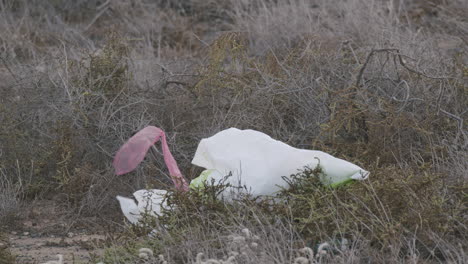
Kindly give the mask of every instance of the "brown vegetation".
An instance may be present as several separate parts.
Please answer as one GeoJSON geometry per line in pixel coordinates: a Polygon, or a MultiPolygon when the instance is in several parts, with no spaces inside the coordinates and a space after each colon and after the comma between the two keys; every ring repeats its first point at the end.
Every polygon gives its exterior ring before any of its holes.
{"type": "MultiPolygon", "coordinates": [[[[173,197],[178,209],[160,219],[169,229],[155,240],[139,238],[143,230],[128,230],[102,257],[108,263],[128,263],[136,260],[137,246],[148,246],[171,263],[195,262],[197,252],[219,259],[229,255],[232,235],[246,227],[261,238],[257,248],[246,250],[247,256],[238,263],[291,263],[301,247],[344,238],[353,242],[347,249],[337,250],[321,262],[402,262],[427,263],[443,261],[454,263],[467,263],[467,226],[468,134],[465,123],[468,113],[468,26],[466,1],[319,0],[315,1],[293,0],[214,1],[200,0],[151,1],[47,0],[2,0],[0,7],[0,230],[9,230],[30,200],[50,199],[66,209],[70,227],[79,223],[82,217],[98,217],[103,225],[123,230],[113,219],[122,219],[115,196],[146,187],[165,188],[169,182],[160,155],[151,154],[137,171],[125,176],[114,176],[111,166],[112,157],[121,144],[135,132],[149,124],[163,128],[167,132],[169,144],[184,174],[189,178],[196,177],[200,171],[189,164],[199,140],[228,127],[257,129],[296,147],[322,150],[360,165],[371,172],[371,180],[332,190],[315,183],[313,171],[299,172],[291,190],[282,192],[282,201],[253,202],[252,196],[230,205],[193,193],[191,197],[173,197]]],[[[0,246],[0,260],[6,253],[0,246]]]]}

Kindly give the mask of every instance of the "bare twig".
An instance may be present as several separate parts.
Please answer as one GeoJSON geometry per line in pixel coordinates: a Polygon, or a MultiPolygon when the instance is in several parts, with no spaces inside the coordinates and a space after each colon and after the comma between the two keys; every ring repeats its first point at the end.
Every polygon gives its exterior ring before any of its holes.
{"type": "Polygon", "coordinates": [[[6,61],[3,57],[0,56],[0,58],[2,61],[5,67],[11,75],[15,80],[18,84],[19,80],[15,74],[13,72],[8,65],[6,61]]]}
{"type": "Polygon", "coordinates": [[[111,0],[108,0],[95,8],[98,10],[100,10],[106,7],[110,4],[111,0]]]}
{"type": "Polygon", "coordinates": [[[404,61],[403,57],[408,57],[408,56],[401,54],[399,49],[390,48],[386,49],[376,49],[371,51],[368,55],[365,62],[361,68],[356,79],[355,87],[359,87],[362,79],[363,74],[371,59],[376,53],[382,53],[387,52],[385,53],[393,54],[398,61],[401,66],[403,67],[407,70],[418,75],[431,79],[440,80],[452,79],[453,77],[446,76],[440,77],[438,77],[430,76],[422,72],[413,69],[406,65],[405,61],[404,61]]]}
{"type": "Polygon", "coordinates": [[[365,62],[364,63],[359,72],[356,81],[356,85],[355,83],[356,88],[360,86],[361,80],[364,72],[370,60],[375,53],[388,52],[395,51],[399,51],[396,49],[378,49],[376,50],[372,50],[368,55],[365,62]]]}
{"type": "Polygon", "coordinates": [[[99,8],[102,8],[94,17],[89,24],[85,27],[84,31],[88,31],[101,16],[110,8],[110,5],[103,5],[99,8]]]}

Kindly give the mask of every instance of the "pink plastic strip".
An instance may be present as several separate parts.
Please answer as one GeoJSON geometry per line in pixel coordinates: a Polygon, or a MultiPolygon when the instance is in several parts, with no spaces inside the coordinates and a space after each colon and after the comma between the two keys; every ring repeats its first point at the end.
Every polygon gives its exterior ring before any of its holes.
{"type": "Polygon", "coordinates": [[[142,162],[150,147],[161,139],[164,160],[177,190],[184,191],[188,191],[189,189],[187,182],[181,173],[176,162],[169,149],[164,131],[159,128],[152,126],[148,126],[137,133],[128,140],[120,149],[117,153],[114,159],[113,164],[117,175],[121,175],[132,171],[142,162]]]}

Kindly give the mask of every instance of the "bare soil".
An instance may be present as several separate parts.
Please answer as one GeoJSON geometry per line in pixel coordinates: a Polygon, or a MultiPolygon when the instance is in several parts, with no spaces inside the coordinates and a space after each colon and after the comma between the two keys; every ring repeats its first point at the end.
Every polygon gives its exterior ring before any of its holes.
{"type": "Polygon", "coordinates": [[[53,260],[58,260],[57,254],[62,254],[64,259],[64,263],[90,263],[95,256],[102,254],[106,238],[104,229],[100,230],[94,225],[84,225],[83,222],[96,223],[100,220],[93,218],[76,220],[71,221],[54,201],[47,200],[34,202],[26,209],[22,218],[10,224],[8,229],[9,247],[11,251],[16,257],[17,263],[41,263],[53,260]]]}
{"type": "Polygon", "coordinates": [[[78,234],[71,237],[40,236],[17,234],[10,234],[11,251],[16,257],[17,263],[41,263],[52,260],[57,260],[57,254],[62,254],[64,257],[64,263],[89,263],[92,259],[92,254],[96,255],[103,252],[96,247],[104,241],[104,236],[97,234],[78,234]]]}

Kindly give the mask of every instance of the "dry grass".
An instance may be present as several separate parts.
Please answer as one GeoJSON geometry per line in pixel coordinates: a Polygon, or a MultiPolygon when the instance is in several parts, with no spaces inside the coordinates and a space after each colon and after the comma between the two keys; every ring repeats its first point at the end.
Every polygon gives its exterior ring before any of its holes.
{"type": "MultiPolygon", "coordinates": [[[[135,173],[120,177],[114,176],[110,165],[113,155],[123,141],[148,124],[159,126],[168,132],[169,143],[185,175],[192,179],[200,171],[189,164],[199,140],[230,126],[257,129],[296,147],[320,149],[368,168],[372,174],[370,182],[351,186],[344,190],[303,193],[283,208],[278,219],[249,202],[231,207],[219,204],[214,211],[194,212],[187,221],[179,221],[188,235],[170,233],[159,240],[165,244],[152,246],[168,260],[179,262],[195,261],[197,253],[203,252],[206,257],[221,258],[228,255],[229,237],[245,227],[261,237],[265,244],[245,262],[291,263],[307,240],[319,242],[335,238],[340,231],[353,238],[351,248],[324,261],[345,263],[393,261],[398,262],[466,262],[466,198],[468,159],[468,134],[465,123],[468,113],[468,66],[466,1],[401,1],[385,0],[313,1],[295,0],[213,1],[191,0],[163,1],[8,0],[0,2],[0,140],[0,198],[0,215],[12,215],[24,199],[56,198],[70,209],[70,217],[96,215],[107,221],[119,214],[114,196],[146,187],[160,188],[168,183],[160,155],[151,155],[135,173]],[[261,251],[270,254],[261,260],[261,251]]],[[[129,247],[129,257],[134,255],[135,248],[129,247]]]]}
{"type": "MultiPolygon", "coordinates": [[[[22,201],[24,191],[22,183],[22,179],[20,177],[16,178],[6,174],[5,170],[0,169],[0,264],[7,264],[14,263],[15,258],[11,254],[8,248],[9,244],[8,238],[2,233],[6,226],[11,225],[16,220],[18,215],[20,215],[22,207],[23,199],[22,201]]],[[[20,173],[19,168],[18,168],[17,172],[20,173]]]]}
{"type": "MultiPolygon", "coordinates": [[[[172,195],[167,198],[174,207],[158,220],[147,219],[148,230],[155,228],[164,230],[149,238],[141,235],[146,233],[140,228],[130,229],[115,246],[108,250],[103,259],[105,263],[138,263],[137,250],[142,247],[152,248],[156,255],[162,254],[168,263],[197,263],[197,257],[201,252],[206,259],[226,261],[233,256],[234,263],[291,263],[300,255],[299,249],[307,246],[317,252],[320,244],[326,241],[330,244],[325,255],[314,259],[319,263],[348,263],[363,262],[384,263],[390,260],[394,263],[435,263],[439,262],[462,263],[466,258],[463,243],[467,227],[463,221],[463,198],[439,192],[440,178],[429,175],[424,178],[414,177],[411,172],[388,168],[384,171],[375,170],[381,179],[336,189],[331,189],[321,185],[317,175],[312,171],[299,172],[290,183],[291,188],[282,192],[280,200],[254,199],[248,196],[229,204],[213,198],[219,191],[218,187],[207,186],[204,194],[172,195]],[[448,204],[440,199],[452,200],[448,204]],[[247,227],[250,235],[244,234],[247,227]],[[395,198],[395,193],[401,194],[395,198]]],[[[160,263],[156,258],[148,263],[160,263]]]]}
{"type": "MultiPolygon", "coordinates": [[[[21,208],[22,200],[24,197],[24,191],[23,180],[19,177],[14,178],[6,174],[5,170],[1,169],[0,172],[0,220],[2,223],[1,228],[10,221],[13,220],[18,213],[21,208]]],[[[20,173],[18,168],[18,172],[20,173]]]]}

